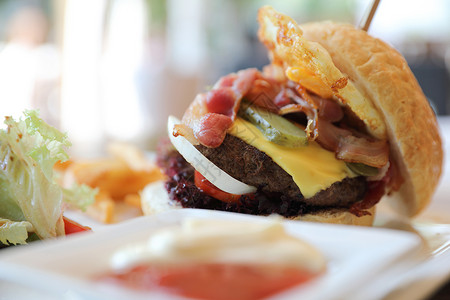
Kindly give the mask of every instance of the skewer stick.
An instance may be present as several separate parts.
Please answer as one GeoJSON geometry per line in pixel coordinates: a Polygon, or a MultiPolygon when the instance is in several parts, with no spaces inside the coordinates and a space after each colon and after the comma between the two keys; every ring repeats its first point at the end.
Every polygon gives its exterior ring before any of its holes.
{"type": "Polygon", "coordinates": [[[370,26],[372,20],[374,16],[379,4],[381,0],[373,0],[370,10],[361,21],[360,25],[359,26],[361,29],[367,32],[370,26]]]}

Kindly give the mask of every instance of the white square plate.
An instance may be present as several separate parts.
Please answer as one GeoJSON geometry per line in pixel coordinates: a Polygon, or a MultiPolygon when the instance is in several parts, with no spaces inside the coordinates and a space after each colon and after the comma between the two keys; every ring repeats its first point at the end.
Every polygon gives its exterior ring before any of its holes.
{"type": "MultiPolygon", "coordinates": [[[[92,233],[84,233],[57,240],[38,242],[28,246],[14,247],[2,250],[0,254],[0,281],[4,280],[12,284],[29,287],[61,299],[175,299],[173,295],[154,293],[144,295],[124,288],[108,286],[96,283],[92,278],[109,270],[109,259],[113,252],[126,244],[146,240],[151,233],[164,226],[180,224],[183,219],[194,217],[203,218],[251,220],[258,222],[266,222],[268,218],[213,211],[183,209],[148,217],[141,217],[120,224],[103,227],[92,233]]],[[[328,264],[328,270],[323,276],[309,284],[293,288],[272,298],[275,299],[351,299],[353,293],[375,278],[386,269],[417,253],[421,247],[421,242],[418,236],[410,233],[386,229],[310,223],[295,221],[285,221],[284,225],[288,232],[316,246],[326,257],[328,264]]],[[[4,295],[5,282],[3,284],[2,293],[4,295]]]]}

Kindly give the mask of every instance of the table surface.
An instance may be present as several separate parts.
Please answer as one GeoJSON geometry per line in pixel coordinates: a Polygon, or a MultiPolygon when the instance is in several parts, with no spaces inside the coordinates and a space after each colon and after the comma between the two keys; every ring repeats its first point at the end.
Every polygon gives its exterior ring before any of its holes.
{"type": "MultiPolygon", "coordinates": [[[[444,163],[444,170],[443,175],[436,197],[436,202],[443,203],[449,202],[448,199],[450,197],[450,193],[446,193],[450,186],[450,126],[450,116],[442,116],[438,118],[441,129],[441,135],[443,139],[444,144],[443,144],[445,152],[444,163]]],[[[445,284],[429,297],[429,300],[445,300],[450,299],[450,279],[445,284]]],[[[444,220],[445,224],[450,224],[450,219],[444,220]]],[[[450,214],[450,210],[446,210],[447,213],[450,214]]],[[[434,202],[430,205],[435,205],[434,202]]]]}

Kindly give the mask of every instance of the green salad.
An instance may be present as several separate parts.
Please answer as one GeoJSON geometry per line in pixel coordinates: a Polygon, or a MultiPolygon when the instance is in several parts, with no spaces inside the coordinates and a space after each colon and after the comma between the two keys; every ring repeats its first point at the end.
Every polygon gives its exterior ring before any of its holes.
{"type": "Polygon", "coordinates": [[[0,129],[0,244],[7,245],[25,244],[31,240],[51,238],[65,234],[63,218],[63,201],[79,208],[84,209],[94,201],[95,190],[83,185],[76,185],[69,189],[61,187],[56,181],[56,174],[53,169],[55,163],[59,161],[63,162],[69,159],[66,149],[71,145],[66,134],[62,133],[39,118],[38,111],[24,111],[24,115],[18,122],[11,117],[5,117],[6,129],[0,129]]]}

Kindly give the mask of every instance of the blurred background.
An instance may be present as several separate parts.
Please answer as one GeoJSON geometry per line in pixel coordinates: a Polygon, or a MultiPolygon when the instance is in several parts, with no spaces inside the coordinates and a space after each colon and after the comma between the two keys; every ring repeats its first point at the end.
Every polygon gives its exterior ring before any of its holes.
{"type": "MultiPolygon", "coordinates": [[[[49,123],[68,133],[73,145],[72,156],[93,157],[102,154],[109,141],[129,142],[149,150],[154,149],[157,139],[164,134],[167,115],[172,114],[180,117],[196,94],[215,82],[221,75],[247,67],[261,67],[268,63],[266,51],[256,38],[257,25],[256,18],[257,8],[268,3],[278,10],[288,14],[300,23],[315,20],[333,20],[359,24],[372,0],[265,0],[188,0],[0,0],[0,115],[20,116],[24,109],[38,108],[42,117],[49,123]]],[[[387,41],[404,54],[438,115],[450,114],[450,0],[383,0],[368,32],[387,41]]]]}

